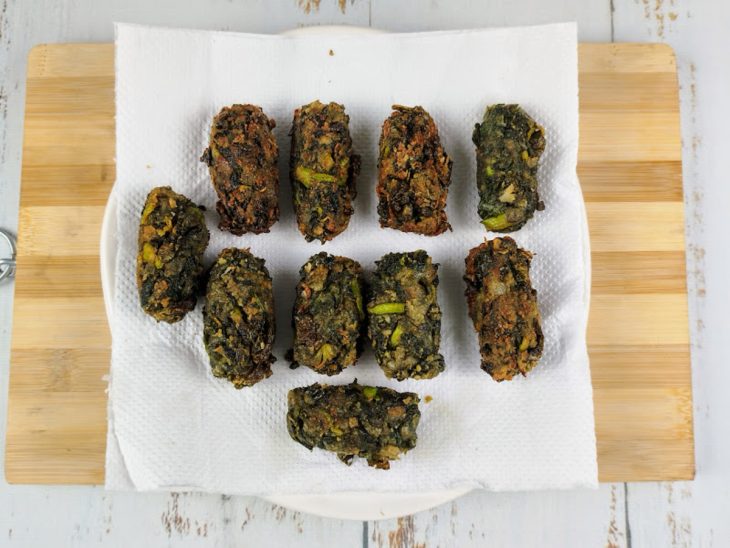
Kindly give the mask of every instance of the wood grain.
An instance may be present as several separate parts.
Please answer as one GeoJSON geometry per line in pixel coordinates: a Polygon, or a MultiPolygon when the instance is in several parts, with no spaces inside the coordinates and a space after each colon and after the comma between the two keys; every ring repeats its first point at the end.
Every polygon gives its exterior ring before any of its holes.
{"type": "MultiPolygon", "coordinates": [[[[593,250],[593,293],[588,338],[593,373],[600,480],[611,481],[693,478],[694,471],[691,391],[685,274],[680,135],[675,59],[670,48],[656,44],[585,44],[580,47],[581,135],[578,170],[584,185],[593,250]]],[[[19,235],[18,269],[13,330],[5,471],[10,483],[103,483],[106,424],[105,376],[108,372],[110,342],[98,277],[99,228],[108,192],[114,179],[113,46],[107,44],[44,45],[33,49],[29,59],[19,235]]]]}

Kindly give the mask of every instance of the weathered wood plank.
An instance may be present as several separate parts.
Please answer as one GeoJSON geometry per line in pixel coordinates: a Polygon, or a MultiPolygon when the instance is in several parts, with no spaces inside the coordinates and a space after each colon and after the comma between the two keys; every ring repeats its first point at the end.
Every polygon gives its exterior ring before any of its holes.
{"type": "Polygon", "coordinates": [[[362,547],[362,522],[325,519],[287,510],[253,497],[233,497],[200,493],[106,493],[97,488],[71,486],[63,488],[18,487],[0,493],[0,504],[6,511],[0,524],[4,546],[38,547],[43,546],[99,546],[123,548],[141,546],[212,547],[224,548],[238,546],[283,548],[296,547],[362,547]]]}
{"type": "Polygon", "coordinates": [[[727,250],[729,187],[725,183],[726,129],[717,121],[730,119],[730,106],[720,90],[730,88],[726,59],[717,53],[730,48],[730,37],[726,31],[730,17],[730,3],[718,1],[694,2],[690,0],[655,1],[614,0],[615,12],[614,24],[616,40],[666,41],[675,49],[679,69],[687,238],[687,268],[692,349],[697,471],[695,482],[628,484],[629,523],[634,546],[727,546],[730,541],[730,522],[727,518],[730,496],[727,486],[730,481],[730,441],[727,435],[727,418],[730,414],[730,403],[726,388],[730,383],[730,370],[726,365],[725,349],[730,333],[727,317],[727,281],[730,276],[730,262],[727,250]]]}
{"type": "Polygon", "coordinates": [[[611,35],[610,3],[605,0],[592,0],[557,2],[531,1],[504,2],[499,0],[457,0],[424,2],[420,0],[371,0],[371,27],[392,31],[432,30],[528,25],[569,21],[578,21],[579,40],[605,42],[610,41],[611,35]]]}
{"type": "Polygon", "coordinates": [[[582,547],[605,546],[618,548],[626,546],[624,488],[622,484],[601,485],[600,490],[532,493],[496,493],[474,492],[451,504],[444,505],[436,509],[402,518],[368,523],[368,534],[371,546],[379,548],[443,546],[475,547],[494,546],[537,546],[582,547]]]}

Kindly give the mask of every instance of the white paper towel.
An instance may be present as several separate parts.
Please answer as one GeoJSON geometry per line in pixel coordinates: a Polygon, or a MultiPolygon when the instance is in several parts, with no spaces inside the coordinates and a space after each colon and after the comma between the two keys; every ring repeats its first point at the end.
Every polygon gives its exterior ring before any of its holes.
{"type": "Polygon", "coordinates": [[[539,27],[411,34],[287,37],[117,26],[116,57],[118,248],[114,309],[106,482],[107,488],[149,490],[178,488],[241,494],[319,493],[348,490],[420,491],[468,485],[496,490],[521,490],[595,485],[597,480],[592,394],[585,340],[589,272],[583,203],[576,175],[578,135],[577,46],[574,23],[539,27]],[[237,391],[228,382],[212,377],[203,345],[201,304],[181,322],[170,326],[150,319],[139,308],[134,272],[138,218],[148,190],[166,184],[206,207],[211,240],[205,259],[210,262],[224,246],[247,247],[265,259],[274,281],[277,321],[274,375],[254,387],[237,391]],[[534,254],[532,275],[544,321],[545,349],[541,362],[528,378],[498,384],[480,369],[476,335],[468,318],[462,279],[465,255],[487,236],[476,214],[475,158],[470,133],[487,105],[498,102],[518,102],[546,129],[547,147],[540,164],[540,192],[546,208],[513,237],[534,254]],[[385,252],[426,249],[440,266],[439,299],[443,309],[442,350],[448,367],[434,380],[396,382],[385,378],[368,349],[359,364],[329,379],[304,368],[290,371],[283,357],[292,339],[290,320],[299,267],[313,254],[322,250],[355,258],[368,272],[385,252]],[[387,471],[370,469],[360,460],[348,468],[324,450],[311,452],[288,438],[285,419],[287,390],[316,382],[345,383],[354,380],[432,396],[431,403],[422,402],[418,445],[387,471]],[[214,194],[205,165],[199,162],[212,118],[221,107],[235,103],[255,103],[276,120],[281,157],[281,219],[267,235],[237,237],[218,231],[214,194]],[[328,244],[306,243],[295,226],[288,180],[288,132],[294,109],[315,99],[344,103],[350,118],[354,147],[364,157],[354,215],[347,231],[328,244]],[[433,116],[454,166],[447,210],[454,231],[432,238],[378,228],[375,197],[377,144],[381,125],[395,103],[424,106],[433,116]]]}

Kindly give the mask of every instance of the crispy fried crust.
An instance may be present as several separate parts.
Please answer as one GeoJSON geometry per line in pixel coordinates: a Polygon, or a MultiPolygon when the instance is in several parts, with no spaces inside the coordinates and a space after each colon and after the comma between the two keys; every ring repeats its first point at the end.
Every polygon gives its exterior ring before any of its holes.
{"type": "Polygon", "coordinates": [[[419,398],[416,393],[400,393],[389,388],[365,386],[354,383],[348,385],[332,386],[317,384],[291,390],[288,396],[287,424],[290,437],[310,450],[315,447],[336,453],[340,460],[349,465],[355,456],[367,459],[368,465],[382,469],[390,469],[390,462],[416,446],[420,412],[418,408],[419,398]]]}
{"type": "Polygon", "coordinates": [[[410,108],[394,104],[393,112],[383,125],[379,147],[377,195],[379,199],[378,210],[381,226],[432,236],[438,235],[451,228],[448,222],[445,209],[450,181],[452,162],[442,147],[436,126],[430,115],[420,106],[410,108]]]}
{"type": "Polygon", "coordinates": [[[359,263],[351,259],[321,252],[313,256],[300,270],[300,280],[297,286],[293,315],[294,339],[292,358],[294,364],[303,365],[326,375],[336,375],[345,368],[356,363],[361,349],[361,336],[364,323],[362,270],[359,263]]]}
{"type": "Polygon", "coordinates": [[[220,219],[219,228],[237,235],[251,232],[255,234],[269,232],[270,228],[279,218],[278,194],[279,189],[278,168],[278,146],[272,131],[275,126],[274,120],[267,117],[259,106],[237,104],[230,107],[224,107],[213,121],[210,134],[210,143],[200,159],[208,165],[212,183],[219,199],[216,206],[220,219]]]}
{"type": "Polygon", "coordinates": [[[466,295],[470,317],[478,334],[481,357],[481,367],[497,381],[510,380],[517,374],[525,375],[536,366],[542,354],[544,342],[536,291],[532,288],[529,275],[531,253],[518,247],[509,236],[485,242],[471,250],[466,260],[466,295]]]}
{"type": "Polygon", "coordinates": [[[203,271],[203,255],[209,240],[209,235],[201,209],[186,197],[173,191],[170,187],[157,187],[148,194],[141,216],[138,235],[138,253],[136,267],[136,277],[141,306],[145,312],[159,321],[173,323],[181,320],[195,305],[203,271]]]}
{"type": "Polygon", "coordinates": [[[543,204],[539,201],[537,173],[539,159],[545,148],[544,129],[538,124],[518,105],[497,104],[487,108],[482,123],[475,126],[473,141],[476,146],[477,169],[476,178],[480,200],[478,210],[482,223],[489,230],[495,232],[510,232],[518,230],[532,217],[536,209],[543,210],[543,204]]]}
{"type": "Polygon", "coordinates": [[[360,167],[360,157],[352,152],[352,141],[349,131],[349,118],[345,112],[344,106],[333,102],[325,105],[317,100],[296,110],[294,116],[291,132],[290,178],[293,194],[293,201],[299,229],[308,242],[317,239],[323,243],[334,238],[346,229],[353,211],[352,202],[356,195],[355,179],[360,167]]]}
{"type": "Polygon", "coordinates": [[[229,248],[221,252],[211,270],[207,288],[206,303],[204,310],[204,341],[214,376],[228,379],[238,389],[255,384],[271,375],[271,364],[276,360],[271,352],[275,335],[275,324],[272,282],[263,260],[252,255],[248,250],[229,248]]]}
{"type": "Polygon", "coordinates": [[[444,370],[444,357],[439,353],[441,320],[441,311],[437,301],[437,290],[438,282],[437,267],[425,251],[419,250],[414,252],[388,254],[376,262],[377,268],[372,281],[372,288],[367,308],[369,321],[368,332],[377,361],[387,377],[402,380],[409,378],[416,379],[428,379],[434,377],[444,370]]]}

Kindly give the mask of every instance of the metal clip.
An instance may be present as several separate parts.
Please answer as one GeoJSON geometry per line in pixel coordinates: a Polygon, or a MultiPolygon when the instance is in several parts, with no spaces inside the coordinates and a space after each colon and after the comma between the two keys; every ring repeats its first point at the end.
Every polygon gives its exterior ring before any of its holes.
{"type": "Polygon", "coordinates": [[[14,277],[16,269],[16,249],[15,238],[9,233],[2,229],[0,229],[0,238],[5,241],[10,252],[10,257],[6,257],[0,258],[0,282],[14,277]]]}

